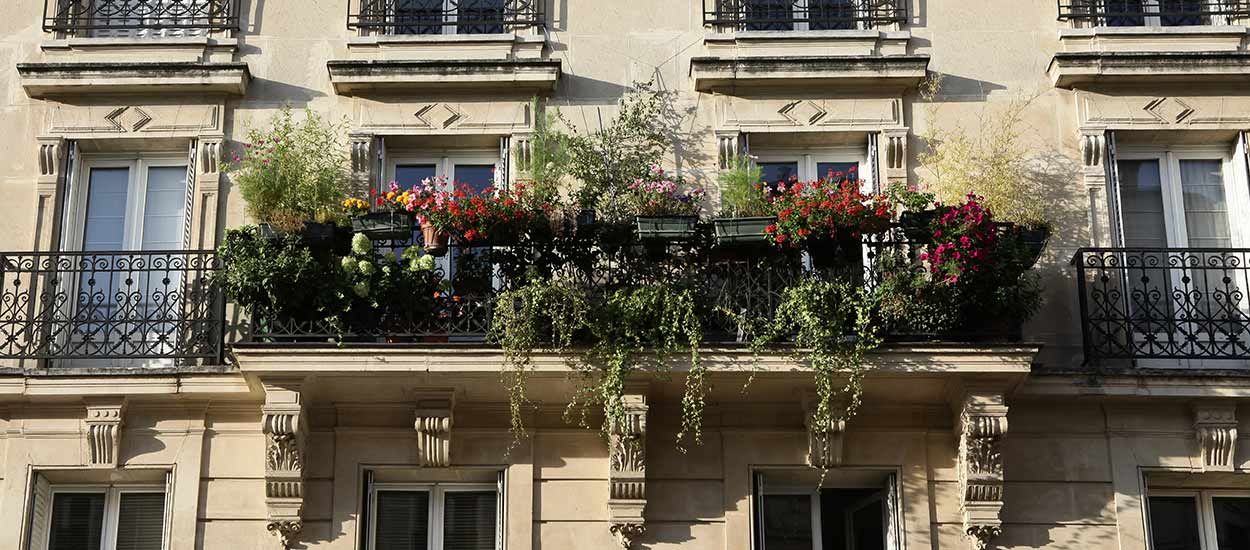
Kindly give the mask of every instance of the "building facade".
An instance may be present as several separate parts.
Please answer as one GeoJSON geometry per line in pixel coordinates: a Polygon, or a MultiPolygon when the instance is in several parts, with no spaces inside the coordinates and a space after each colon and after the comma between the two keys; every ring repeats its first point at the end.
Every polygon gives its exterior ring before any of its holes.
{"type": "Polygon", "coordinates": [[[1011,549],[1222,550],[1250,548],[1250,443],[1238,438],[1240,422],[1250,422],[1250,340],[1247,133],[1250,129],[1250,4],[1239,0],[617,0],[9,0],[0,11],[0,147],[8,153],[0,174],[0,410],[0,549],[591,549],[1011,549]],[[1038,198],[1056,229],[1038,269],[1046,288],[1043,309],[1025,326],[1023,342],[896,342],[871,353],[861,412],[846,423],[811,422],[812,381],[784,355],[754,361],[741,345],[705,349],[711,384],[702,445],[677,450],[682,378],[632,378],[623,393],[628,423],[606,436],[561,418],[573,386],[561,357],[537,355],[530,383],[529,436],[513,444],[500,349],[485,345],[275,345],[249,338],[248,320],[211,293],[180,298],[176,340],[109,337],[119,324],[142,322],[143,311],[75,318],[85,284],[202,288],[225,230],[250,222],[225,167],[249,128],[263,125],[281,106],[306,107],[349,125],[352,179],[367,189],[414,169],[465,180],[483,171],[519,177],[536,118],[534,97],[582,127],[595,127],[633,83],[650,80],[676,98],[675,170],[710,183],[728,158],[746,151],[771,168],[809,180],[830,165],[855,166],[879,184],[920,180],[921,136],[938,126],[970,126],[985,113],[1025,98],[1021,138],[1052,185],[1038,198]],[[944,83],[934,97],[919,91],[935,75],[944,83]]]}

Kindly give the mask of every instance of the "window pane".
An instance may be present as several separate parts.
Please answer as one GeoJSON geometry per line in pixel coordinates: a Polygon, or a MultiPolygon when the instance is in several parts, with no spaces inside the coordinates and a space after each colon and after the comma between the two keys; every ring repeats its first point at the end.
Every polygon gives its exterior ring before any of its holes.
{"type": "Polygon", "coordinates": [[[793,30],[793,0],[744,0],[744,16],[747,30],[793,30]]]}
{"type": "Polygon", "coordinates": [[[504,33],[504,20],[506,0],[460,0],[458,8],[458,23],[471,22],[478,23],[459,27],[457,32],[461,34],[481,34],[504,33]]]}
{"type": "Polygon", "coordinates": [[[1145,18],[1143,14],[1145,0],[1104,0],[1106,18],[1104,23],[1108,26],[1141,26],[1145,25],[1145,18]]]}
{"type": "Polygon", "coordinates": [[[54,497],[50,521],[49,550],[96,550],[100,548],[104,516],[105,493],[56,493],[54,497]]]}
{"type": "Polygon", "coordinates": [[[429,493],[424,491],[380,491],[377,495],[377,503],[374,550],[428,550],[429,493]]]}
{"type": "Polygon", "coordinates": [[[785,182],[798,177],[798,161],[793,162],[763,162],[758,164],[762,172],[761,181],[762,182],[772,186],[780,182],[785,182]]]}
{"type": "Polygon", "coordinates": [[[1167,246],[1167,242],[1159,161],[1154,159],[1147,160],[1122,160],[1117,162],[1121,200],[1121,213],[1123,222],[1125,245],[1129,247],[1163,248],[1167,246]]]}
{"type": "Polygon", "coordinates": [[[142,250],[176,250],[183,248],[184,216],[187,186],[186,187],[187,166],[148,168],[147,186],[143,211],[142,250]]]}
{"type": "Polygon", "coordinates": [[[807,495],[765,495],[763,506],[763,536],[767,550],[812,550],[813,540],[811,498],[807,495]]]}
{"type": "Polygon", "coordinates": [[[443,30],[443,0],[396,0],[394,15],[395,33],[404,35],[427,34],[441,34],[443,30]]]}
{"type": "Polygon", "coordinates": [[[1196,500],[1192,497],[1152,497],[1148,499],[1149,507],[1149,518],[1154,550],[1201,550],[1197,514],[1196,500]]]}
{"type": "Polygon", "coordinates": [[[411,165],[397,165],[395,169],[395,180],[402,188],[409,188],[415,185],[419,185],[422,181],[428,178],[433,178],[437,175],[435,165],[431,164],[415,164],[411,165]]]}
{"type": "Polygon", "coordinates": [[[161,493],[122,493],[120,497],[120,505],[118,518],[116,550],[162,550],[165,506],[165,495],[161,493]]]}
{"type": "Polygon", "coordinates": [[[494,184],[494,180],[495,164],[456,164],[454,167],[454,179],[457,184],[465,184],[478,192],[494,184]]]}
{"type": "Polygon", "coordinates": [[[859,166],[859,162],[817,162],[817,169],[816,178],[834,183],[840,183],[848,179],[855,181],[860,179],[858,172],[859,166]]]}
{"type": "Polygon", "coordinates": [[[854,20],[855,10],[854,0],[808,0],[809,30],[855,29],[855,24],[854,20]]]}
{"type": "Polygon", "coordinates": [[[1188,247],[1203,247],[1226,248],[1231,246],[1231,237],[1222,171],[1222,161],[1218,159],[1180,160],[1180,175],[1188,240],[1188,247]]]}
{"type": "Polygon", "coordinates": [[[1218,550],[1238,550],[1250,548],[1250,498],[1242,497],[1214,497],[1213,504],[1218,543],[1218,550]]]}
{"type": "Polygon", "coordinates": [[[1165,26],[1176,26],[1199,25],[1205,24],[1204,18],[1202,14],[1205,10],[1203,6],[1208,0],[1161,0],[1160,7],[1160,25],[1165,26]]]}
{"type": "Polygon", "coordinates": [[[91,168],[89,176],[85,223],[83,241],[83,249],[87,251],[117,251],[125,249],[125,220],[129,186],[129,168],[91,168]]]}
{"type": "Polygon", "coordinates": [[[444,539],[443,550],[492,550],[496,547],[497,501],[496,491],[484,491],[462,492],[444,492],[444,539]]]}

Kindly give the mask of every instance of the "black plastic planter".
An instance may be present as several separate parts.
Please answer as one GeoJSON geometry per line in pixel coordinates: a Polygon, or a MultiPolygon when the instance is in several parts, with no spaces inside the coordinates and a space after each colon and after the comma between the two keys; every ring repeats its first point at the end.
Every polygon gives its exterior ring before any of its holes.
{"type": "Polygon", "coordinates": [[[414,228],[414,216],[408,212],[388,211],[373,212],[351,218],[352,227],[355,232],[364,234],[372,240],[405,240],[411,238],[414,228]]]}
{"type": "Polygon", "coordinates": [[[909,242],[915,244],[925,244],[931,242],[933,233],[931,226],[939,211],[931,209],[917,212],[913,211],[906,211],[901,214],[899,220],[899,224],[909,242]]]}
{"type": "Polygon", "coordinates": [[[697,216],[637,216],[635,220],[638,236],[640,240],[673,241],[688,240],[694,237],[698,220],[697,216]]]}
{"type": "Polygon", "coordinates": [[[765,229],[776,222],[776,217],[719,218],[713,221],[716,241],[717,246],[756,245],[765,243],[769,240],[765,229]]]}

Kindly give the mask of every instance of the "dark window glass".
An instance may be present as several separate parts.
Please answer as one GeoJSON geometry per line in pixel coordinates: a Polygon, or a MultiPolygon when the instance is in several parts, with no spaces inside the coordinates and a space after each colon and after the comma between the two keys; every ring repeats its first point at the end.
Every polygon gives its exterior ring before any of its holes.
{"type": "Polygon", "coordinates": [[[101,546],[101,540],[104,517],[105,493],[56,493],[54,497],[50,519],[49,550],[98,550],[101,546]]]}
{"type": "Polygon", "coordinates": [[[1218,550],[1240,550],[1250,548],[1250,498],[1244,497],[1214,497],[1213,501],[1214,517],[1216,525],[1218,544],[1218,550]]]}
{"type": "Polygon", "coordinates": [[[1150,527],[1154,550],[1201,550],[1200,543],[1196,499],[1192,497],[1152,497],[1148,499],[1150,527]]]}
{"type": "Polygon", "coordinates": [[[437,175],[435,165],[431,164],[423,164],[421,165],[397,165],[395,171],[395,180],[401,187],[406,189],[419,184],[424,180],[428,178],[433,178],[437,175]]]}
{"type": "Polygon", "coordinates": [[[163,538],[165,507],[165,495],[161,493],[122,493],[120,497],[120,505],[118,517],[116,550],[162,550],[163,538]]]}
{"type": "Polygon", "coordinates": [[[1160,25],[1165,26],[1177,26],[1200,25],[1204,24],[1203,8],[1204,0],[1162,0],[1160,4],[1160,25]]]}
{"type": "Polygon", "coordinates": [[[816,30],[854,29],[856,27],[854,19],[855,15],[855,0],[809,0],[808,9],[809,29],[816,30]]]}
{"type": "Polygon", "coordinates": [[[1145,0],[1105,0],[1104,4],[1105,20],[1105,25],[1110,26],[1145,26],[1144,5],[1145,0]]]}
{"type": "Polygon", "coordinates": [[[494,184],[495,164],[456,164],[454,173],[457,184],[465,184],[476,191],[480,191],[494,184]]]}
{"type": "Polygon", "coordinates": [[[450,491],[444,493],[444,502],[443,525],[444,533],[442,550],[491,550],[495,549],[497,516],[497,497],[494,491],[450,491]]]}
{"type": "Polygon", "coordinates": [[[794,29],[793,0],[745,0],[744,5],[744,18],[746,22],[746,30],[761,31],[774,31],[779,30],[786,31],[794,29]]]}
{"type": "Polygon", "coordinates": [[[458,34],[488,34],[505,32],[505,14],[506,0],[460,0],[457,10],[458,34]]]}
{"type": "Polygon", "coordinates": [[[428,541],[430,493],[423,491],[380,491],[377,495],[377,504],[374,550],[428,550],[428,541]]]}
{"type": "Polygon", "coordinates": [[[764,499],[763,518],[763,533],[766,549],[771,550],[812,550],[813,541],[812,510],[811,505],[812,497],[808,495],[765,495],[764,499]]]}
{"type": "Polygon", "coordinates": [[[862,178],[858,175],[859,163],[855,162],[817,162],[817,179],[828,181],[834,183],[840,183],[847,180],[857,181],[862,178]]]}
{"type": "Polygon", "coordinates": [[[798,162],[763,162],[758,164],[762,172],[761,182],[771,187],[775,188],[777,183],[787,182],[793,178],[797,178],[798,174],[798,162]]]}
{"type": "Polygon", "coordinates": [[[441,34],[443,30],[443,0],[395,0],[394,16],[395,34],[408,35],[441,34]]]}

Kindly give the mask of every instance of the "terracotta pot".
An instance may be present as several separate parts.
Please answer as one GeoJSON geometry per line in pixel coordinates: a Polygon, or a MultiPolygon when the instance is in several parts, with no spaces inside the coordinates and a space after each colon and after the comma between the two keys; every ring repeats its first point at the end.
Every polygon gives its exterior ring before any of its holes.
{"type": "Polygon", "coordinates": [[[445,231],[441,231],[428,222],[423,222],[421,226],[424,248],[427,253],[433,256],[441,256],[447,253],[449,236],[445,231]]]}

